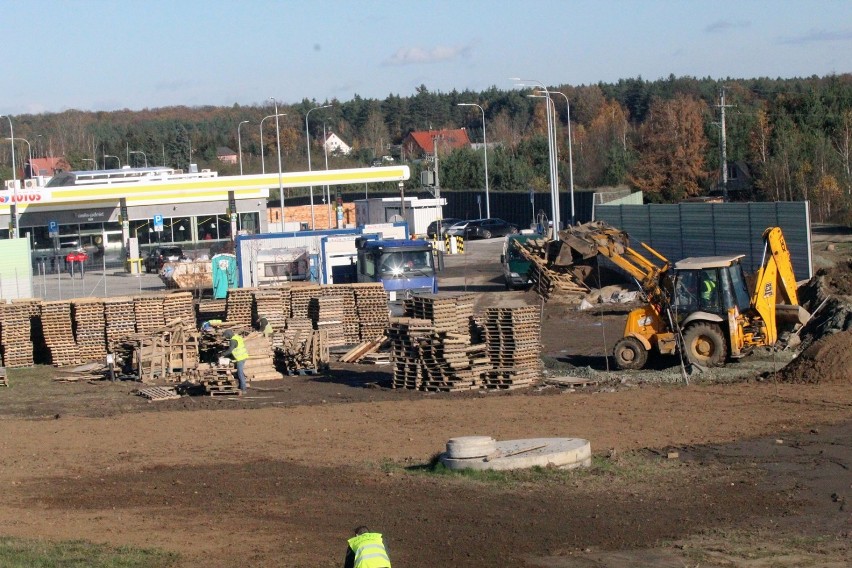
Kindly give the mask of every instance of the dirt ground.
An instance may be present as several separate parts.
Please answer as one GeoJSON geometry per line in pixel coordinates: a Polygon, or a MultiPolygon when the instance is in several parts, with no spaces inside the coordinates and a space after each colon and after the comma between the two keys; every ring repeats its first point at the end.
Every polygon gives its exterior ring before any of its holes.
{"type": "MultiPolygon", "coordinates": [[[[180,553],[179,566],[339,567],[352,527],[364,523],[385,534],[394,566],[501,566],[571,568],[646,566],[840,567],[849,565],[852,485],[852,390],[847,382],[795,384],[775,380],[775,372],[792,357],[787,353],[757,353],[717,374],[691,375],[688,387],[673,361],[637,374],[609,371],[607,355],[620,333],[627,310],[619,306],[579,313],[548,303],[543,319],[544,359],[548,376],[578,376],[598,383],[573,389],[547,386],[517,391],[462,393],[422,393],[390,389],[390,371],[381,367],[335,364],[328,374],[256,383],[244,399],[195,397],[152,403],[132,394],[137,383],[94,381],[57,382],[54,369],[11,370],[11,387],[0,390],[0,476],[5,482],[0,508],[0,534],[41,539],[70,539],[159,548],[180,553]],[[589,439],[595,458],[591,470],[526,472],[492,481],[429,474],[427,465],[452,436],[486,434],[500,440],[529,437],[566,436],[589,439]]],[[[499,277],[484,271],[473,284],[483,293],[478,306],[537,303],[528,293],[499,291],[499,277]]]]}

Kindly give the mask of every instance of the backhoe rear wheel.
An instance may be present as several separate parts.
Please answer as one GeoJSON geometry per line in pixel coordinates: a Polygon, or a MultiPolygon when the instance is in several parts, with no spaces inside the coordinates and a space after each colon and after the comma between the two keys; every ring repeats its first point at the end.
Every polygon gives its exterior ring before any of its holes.
{"type": "Polygon", "coordinates": [[[648,353],[643,344],[636,338],[631,336],[623,338],[616,343],[613,353],[616,364],[621,370],[638,370],[644,367],[648,358],[648,353]]]}
{"type": "Polygon", "coordinates": [[[715,367],[724,365],[727,357],[727,344],[721,328],[716,324],[705,322],[701,322],[689,326],[684,333],[684,346],[687,358],[690,362],[709,367],[715,367]]]}

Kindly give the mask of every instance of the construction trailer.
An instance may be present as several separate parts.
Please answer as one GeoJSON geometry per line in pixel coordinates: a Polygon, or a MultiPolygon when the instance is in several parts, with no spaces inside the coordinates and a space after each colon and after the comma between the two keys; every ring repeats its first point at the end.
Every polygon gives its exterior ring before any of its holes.
{"type": "Polygon", "coordinates": [[[235,251],[237,259],[238,283],[239,287],[253,287],[278,284],[293,280],[309,281],[324,284],[336,284],[356,282],[357,247],[356,239],[363,236],[370,236],[374,239],[406,239],[408,235],[408,224],[403,222],[367,225],[356,228],[318,231],[301,231],[255,235],[241,235],[236,238],[235,251]]]}
{"type": "Polygon", "coordinates": [[[407,223],[411,236],[426,236],[428,224],[443,217],[443,207],[446,203],[446,199],[421,199],[416,197],[394,198],[371,198],[355,200],[356,217],[360,225],[392,223],[403,222],[407,223]]]}

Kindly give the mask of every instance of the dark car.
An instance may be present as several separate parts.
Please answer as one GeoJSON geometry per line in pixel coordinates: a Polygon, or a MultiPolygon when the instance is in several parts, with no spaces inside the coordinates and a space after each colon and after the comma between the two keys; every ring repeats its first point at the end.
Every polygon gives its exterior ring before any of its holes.
{"type": "Polygon", "coordinates": [[[182,260],[187,259],[180,246],[159,246],[152,249],[145,259],[144,262],[146,272],[150,273],[159,271],[163,266],[167,262],[182,260]]]}
{"type": "Polygon", "coordinates": [[[501,219],[490,218],[488,219],[481,219],[469,221],[464,228],[464,238],[469,239],[475,239],[477,238],[488,239],[496,237],[502,237],[511,234],[516,234],[519,232],[517,226],[509,223],[501,219]]]}
{"type": "MultiPolygon", "coordinates": [[[[441,225],[441,237],[446,236],[448,228],[463,220],[455,218],[445,218],[440,221],[441,225]]],[[[428,225],[427,230],[427,238],[434,239],[437,233],[437,228],[439,221],[434,221],[428,225]]]]}

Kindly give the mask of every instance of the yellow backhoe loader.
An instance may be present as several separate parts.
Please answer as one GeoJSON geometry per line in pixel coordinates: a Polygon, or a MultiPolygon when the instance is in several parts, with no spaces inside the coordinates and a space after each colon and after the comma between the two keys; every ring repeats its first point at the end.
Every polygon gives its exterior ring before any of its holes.
{"type": "Polygon", "coordinates": [[[574,227],[560,233],[557,249],[552,251],[555,264],[568,265],[598,256],[607,258],[636,279],[645,295],[646,304],[629,312],[623,336],[614,347],[614,357],[619,369],[642,369],[651,353],[675,354],[679,351],[692,363],[704,366],[721,366],[730,358],[742,357],[756,347],[775,345],[782,334],[804,324],[810,315],[798,304],[795,278],[788,250],[780,227],[769,227],[763,234],[765,246],[763,263],[757,273],[753,291],[749,293],[741,261],[744,255],[697,257],[686,258],[672,265],[665,257],[644,243],[639,243],[648,256],[629,246],[629,235],[605,224],[596,222],[574,227]]]}

